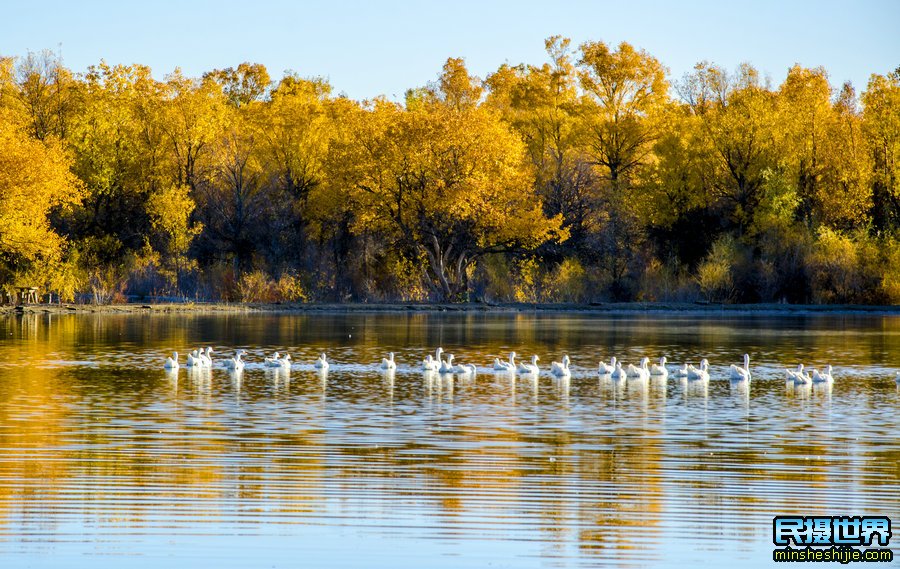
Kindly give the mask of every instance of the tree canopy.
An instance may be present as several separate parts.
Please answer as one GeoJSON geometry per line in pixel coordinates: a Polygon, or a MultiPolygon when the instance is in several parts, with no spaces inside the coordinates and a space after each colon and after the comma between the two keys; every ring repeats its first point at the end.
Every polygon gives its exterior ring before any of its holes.
{"type": "Polygon", "coordinates": [[[76,74],[52,51],[0,57],[0,288],[26,283],[72,298],[106,301],[150,296],[234,300],[487,300],[678,300],[900,303],[900,69],[872,76],[859,95],[853,85],[832,86],[826,68],[790,67],[780,83],[764,80],[750,63],[730,70],[704,60],[683,77],[672,78],[661,60],[634,45],[588,41],[577,47],[564,36],[547,38],[545,61],[503,64],[483,78],[472,76],[462,58],[449,58],[430,84],[410,87],[403,100],[354,101],[336,93],[327,80],[290,71],[274,81],[264,65],[248,61],[190,78],[178,70],[158,79],[147,66],[98,64],[76,74]]]}

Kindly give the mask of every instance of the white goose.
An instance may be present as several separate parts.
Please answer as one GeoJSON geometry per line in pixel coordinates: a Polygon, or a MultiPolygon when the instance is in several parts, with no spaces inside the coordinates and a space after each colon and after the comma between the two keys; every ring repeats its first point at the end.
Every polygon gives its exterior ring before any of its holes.
{"type": "MultiPolygon", "coordinates": [[[[476,375],[477,369],[474,364],[458,364],[451,367],[452,368],[453,373],[464,375],[476,375]]],[[[451,362],[452,364],[452,356],[450,356],[451,362]]]]}
{"type": "Polygon", "coordinates": [[[171,357],[167,357],[164,366],[165,369],[170,370],[176,370],[179,368],[178,357],[178,353],[176,350],[171,357]]]}
{"type": "Polygon", "coordinates": [[[443,374],[450,373],[454,373],[454,367],[452,363],[454,358],[453,354],[448,354],[445,360],[441,361],[439,366],[438,371],[443,374]]]}
{"type": "Polygon", "coordinates": [[[435,356],[433,358],[430,354],[426,356],[422,363],[422,367],[423,371],[438,371],[441,365],[441,355],[443,351],[442,347],[438,347],[435,352],[435,356]]]}
{"type": "Polygon", "coordinates": [[[522,374],[531,374],[538,375],[540,371],[537,365],[539,358],[537,355],[533,355],[531,359],[531,363],[519,363],[517,367],[517,373],[522,374]]]}
{"type": "Polygon", "coordinates": [[[616,364],[617,360],[615,356],[612,356],[609,364],[602,362],[599,363],[598,368],[599,374],[604,375],[612,374],[616,368],[616,364]]]}
{"type": "Polygon", "coordinates": [[[679,378],[687,378],[689,374],[689,366],[686,362],[682,367],[677,369],[673,372],[673,376],[679,378]]]}
{"type": "Polygon", "coordinates": [[[273,356],[264,358],[264,365],[267,367],[280,367],[280,352],[275,352],[273,356]]]}
{"type": "Polygon", "coordinates": [[[515,372],[516,368],[515,358],[517,353],[511,351],[509,355],[509,360],[505,362],[500,360],[499,358],[495,358],[493,368],[496,371],[515,372]]]}
{"type": "Polygon", "coordinates": [[[799,363],[796,371],[786,370],[786,379],[789,381],[793,381],[799,384],[806,384],[811,383],[811,378],[809,374],[804,373],[804,364],[799,363]]]}
{"type": "Polygon", "coordinates": [[[390,352],[388,358],[383,358],[381,364],[380,368],[384,370],[396,370],[396,364],[394,360],[394,353],[390,352]]]}
{"type": "Polygon", "coordinates": [[[187,367],[202,366],[202,362],[200,358],[200,354],[202,351],[202,349],[196,349],[187,355],[187,367]]]}
{"type": "Polygon", "coordinates": [[[621,380],[627,378],[627,373],[625,369],[623,369],[621,362],[617,362],[615,368],[610,375],[611,378],[615,380],[621,380]]]}
{"type": "Polygon", "coordinates": [[[816,370],[813,370],[812,377],[812,383],[833,383],[832,368],[830,364],[826,366],[825,371],[821,373],[816,370]]]}
{"type": "Polygon", "coordinates": [[[663,378],[667,378],[669,373],[666,367],[667,360],[665,356],[664,356],[659,359],[659,364],[653,364],[650,369],[650,375],[656,377],[663,378]]]}
{"type": "Polygon", "coordinates": [[[564,354],[561,362],[555,362],[555,361],[551,363],[551,372],[554,376],[561,377],[566,377],[571,375],[569,367],[570,359],[568,355],[564,354]]]}
{"type": "Polygon", "coordinates": [[[648,366],[649,358],[643,356],[639,368],[629,364],[626,370],[626,376],[631,378],[640,379],[649,379],[650,373],[648,366]]]}
{"type": "Polygon", "coordinates": [[[687,377],[692,380],[709,380],[708,366],[709,368],[708,360],[704,358],[701,360],[699,368],[695,368],[691,365],[688,366],[687,377]]]}
{"type": "Polygon", "coordinates": [[[730,379],[737,381],[751,380],[751,373],[749,367],[750,358],[748,354],[744,354],[744,360],[743,367],[739,367],[733,364],[730,367],[730,379]]]}
{"type": "Polygon", "coordinates": [[[323,352],[313,365],[317,369],[327,370],[329,367],[329,363],[327,360],[327,355],[323,352]]]}
{"type": "Polygon", "coordinates": [[[213,352],[212,348],[208,346],[205,351],[205,354],[202,350],[199,355],[200,367],[211,368],[213,364],[211,357],[211,355],[213,352]]]}
{"type": "Polygon", "coordinates": [[[292,365],[291,357],[290,354],[286,354],[279,359],[277,365],[273,367],[278,367],[284,370],[290,370],[292,365]]]}
{"type": "Polygon", "coordinates": [[[242,355],[246,353],[245,350],[242,349],[237,351],[236,355],[233,358],[224,360],[224,365],[226,369],[237,371],[240,371],[244,369],[244,362],[242,359],[242,355]]]}

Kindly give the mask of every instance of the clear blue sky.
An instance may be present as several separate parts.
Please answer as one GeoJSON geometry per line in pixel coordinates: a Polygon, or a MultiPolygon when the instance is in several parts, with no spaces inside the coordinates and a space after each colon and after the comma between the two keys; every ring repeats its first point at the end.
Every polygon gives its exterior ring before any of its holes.
{"type": "Polygon", "coordinates": [[[504,63],[544,63],[543,38],[556,34],[571,37],[575,45],[587,40],[627,41],[650,52],[669,68],[673,78],[679,78],[699,60],[709,60],[731,69],[746,60],[779,85],[790,65],[825,66],[835,87],[850,79],[861,92],[872,73],[886,73],[900,66],[900,0],[743,1],[714,0],[692,1],[489,1],[322,1],[308,4],[297,1],[179,1],[117,2],[49,0],[37,4],[21,1],[4,6],[0,46],[1,55],[23,55],[30,50],[61,49],[65,65],[78,72],[99,61],[147,64],[159,79],[178,66],[189,76],[247,61],[263,63],[275,79],[289,68],[305,76],[318,75],[328,78],[335,90],[358,99],[384,94],[392,97],[434,79],[447,57],[464,57],[471,72],[483,77],[504,63]]]}

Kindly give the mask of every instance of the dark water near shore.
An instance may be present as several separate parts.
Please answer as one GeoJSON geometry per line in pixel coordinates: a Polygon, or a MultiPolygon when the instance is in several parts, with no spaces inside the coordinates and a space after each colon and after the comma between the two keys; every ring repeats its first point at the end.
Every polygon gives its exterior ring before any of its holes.
{"type": "Polygon", "coordinates": [[[442,314],[197,315],[29,315],[0,319],[0,567],[18,567],[590,567],[721,565],[752,567],[771,565],[773,515],[888,515],[900,524],[900,395],[893,376],[900,368],[900,317],[855,315],[765,316],[442,314]],[[596,374],[597,362],[614,355],[628,362],[665,355],[673,365],[709,357],[712,376],[708,383],[671,379],[611,381],[596,374]],[[237,376],[218,366],[207,372],[163,372],[164,357],[176,349],[183,354],[201,345],[212,345],[218,358],[230,357],[236,347],[249,350],[247,368],[237,376]],[[422,374],[417,363],[437,346],[480,368],[475,378],[422,374]],[[536,379],[487,371],[490,361],[511,351],[540,355],[544,373],[536,379]],[[833,386],[786,384],[782,370],[801,361],[811,366],[835,365],[833,386]],[[729,381],[727,370],[748,351],[755,379],[748,385],[729,381]],[[263,368],[262,357],[276,350],[289,352],[296,363],[288,374],[263,368]],[[572,378],[562,381],[545,372],[565,351],[572,357],[572,378]],[[396,352],[398,370],[389,376],[376,367],[388,351],[396,352]],[[324,375],[311,366],[320,351],[327,351],[333,367],[324,375]]]}

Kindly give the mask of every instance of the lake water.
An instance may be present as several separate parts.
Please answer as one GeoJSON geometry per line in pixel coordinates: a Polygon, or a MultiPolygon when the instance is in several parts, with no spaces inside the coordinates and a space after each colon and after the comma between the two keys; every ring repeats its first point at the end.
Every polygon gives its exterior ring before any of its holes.
{"type": "Polygon", "coordinates": [[[714,566],[755,567],[771,565],[774,515],[886,515],[900,521],[900,393],[893,374],[900,368],[900,318],[878,316],[508,315],[418,313],[403,314],[62,315],[8,316],[0,322],[0,567],[132,568],[181,567],[339,567],[406,568],[714,566]],[[610,381],[596,374],[597,363],[614,355],[628,362],[666,355],[672,364],[710,358],[712,378],[706,383],[675,379],[610,381]],[[201,345],[213,345],[214,357],[230,357],[236,348],[247,349],[249,363],[239,378],[220,368],[204,373],[164,373],[163,360],[175,348],[182,354],[201,345]],[[439,344],[458,360],[484,368],[473,379],[422,375],[418,363],[439,344]],[[486,371],[490,361],[511,351],[539,355],[544,372],[537,380],[486,371]],[[818,367],[834,364],[834,386],[786,384],[783,369],[801,362],[818,367]],[[263,368],[262,357],[276,350],[289,352],[296,363],[289,374],[263,368]],[[749,386],[729,381],[727,370],[748,351],[754,378],[749,386]],[[567,382],[546,372],[565,352],[571,356],[573,375],[567,382]],[[398,371],[386,376],[376,366],[389,350],[396,353],[398,371]],[[333,364],[325,377],[311,365],[323,349],[333,364]]]}

